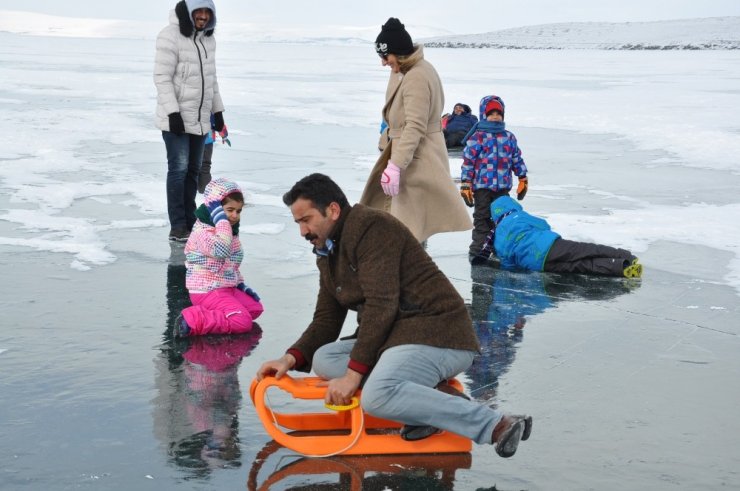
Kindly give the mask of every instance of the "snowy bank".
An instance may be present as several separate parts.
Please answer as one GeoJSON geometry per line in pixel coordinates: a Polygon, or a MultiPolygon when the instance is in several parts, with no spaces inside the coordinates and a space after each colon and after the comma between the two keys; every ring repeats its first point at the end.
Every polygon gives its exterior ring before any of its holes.
{"type": "Polygon", "coordinates": [[[563,23],[528,26],[477,34],[428,38],[421,40],[426,46],[448,48],[544,49],[590,49],[613,50],[696,50],[719,49],[723,50],[740,49],[740,17],[716,17],[708,18],[673,20],[668,21],[619,23],[597,22],[563,23]]]}

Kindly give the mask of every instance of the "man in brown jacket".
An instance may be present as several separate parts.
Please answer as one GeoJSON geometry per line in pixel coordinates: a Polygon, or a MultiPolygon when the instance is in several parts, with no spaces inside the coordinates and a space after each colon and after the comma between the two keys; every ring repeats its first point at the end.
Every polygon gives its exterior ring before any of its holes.
{"type": "Polygon", "coordinates": [[[299,181],[282,198],[290,208],[302,236],[313,244],[320,273],[320,288],[313,320],[301,336],[281,358],[263,363],[257,374],[259,380],[271,374],[279,378],[290,369],[310,371],[327,380],[326,403],[345,405],[363,384],[361,406],[369,414],[407,424],[401,436],[409,440],[422,438],[441,428],[467,437],[479,443],[495,443],[497,453],[505,458],[513,455],[520,440],[528,439],[532,424],[531,417],[504,414],[453,391],[446,381],[469,368],[480,347],[463,300],[448,279],[438,268],[406,226],[388,213],[361,205],[350,206],[343,192],[327,175],[312,174],[299,181]],[[359,327],[351,339],[337,341],[349,309],[357,311],[359,327]]]}

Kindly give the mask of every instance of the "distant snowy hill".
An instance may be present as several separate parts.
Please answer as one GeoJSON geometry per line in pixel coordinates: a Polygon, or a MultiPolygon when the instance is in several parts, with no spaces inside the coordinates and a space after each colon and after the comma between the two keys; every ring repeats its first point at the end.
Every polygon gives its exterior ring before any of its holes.
{"type": "MultiPolygon", "coordinates": [[[[610,50],[647,49],[658,50],[681,49],[740,49],[740,16],[648,22],[613,23],[599,22],[548,24],[515,28],[479,34],[453,35],[448,31],[434,27],[414,25],[409,27],[415,38],[429,47],[466,48],[543,49],[605,49],[610,50]]],[[[37,36],[52,36],[98,38],[152,39],[167,24],[167,15],[164,11],[159,21],[128,21],[113,19],[73,18],[18,11],[0,10],[0,32],[37,36]]],[[[221,22],[218,27],[219,41],[233,40],[254,42],[359,45],[373,42],[378,32],[378,26],[348,26],[310,25],[298,27],[275,24],[221,22]]]]}
{"type": "Polygon", "coordinates": [[[488,33],[438,37],[419,39],[428,47],[463,48],[538,49],[592,49],[615,50],[675,50],[740,49],[740,17],[715,17],[706,18],[648,22],[613,23],[601,22],[588,22],[548,24],[507,29],[488,33]]]}
{"type": "MultiPolygon", "coordinates": [[[[78,18],[55,16],[30,12],[4,10],[0,10],[0,32],[37,36],[50,36],[96,38],[153,39],[168,22],[167,12],[163,10],[160,21],[131,21],[111,19],[78,18]]],[[[217,27],[219,40],[233,40],[254,42],[328,44],[340,45],[367,44],[374,41],[379,31],[379,26],[351,26],[311,25],[296,27],[277,24],[220,22],[217,27]]],[[[448,30],[425,26],[413,26],[414,35],[418,37],[443,36],[451,34],[448,30]]]]}

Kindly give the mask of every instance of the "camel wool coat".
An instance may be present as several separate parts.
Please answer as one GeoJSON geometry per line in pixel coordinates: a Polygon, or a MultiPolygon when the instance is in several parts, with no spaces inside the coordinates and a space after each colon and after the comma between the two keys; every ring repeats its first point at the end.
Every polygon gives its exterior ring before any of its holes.
{"type": "Polygon", "coordinates": [[[389,127],[381,137],[380,147],[382,152],[371,172],[360,200],[361,204],[389,212],[409,228],[416,239],[421,242],[436,233],[468,230],[472,228],[471,218],[451,177],[448,155],[441,129],[441,115],[444,105],[444,95],[441,81],[434,67],[424,59],[423,48],[420,44],[403,65],[411,67],[403,73],[391,73],[386,93],[386,101],[382,114],[389,127]],[[385,195],[380,184],[381,176],[390,160],[401,169],[400,190],[398,195],[392,198],[385,195]]]}

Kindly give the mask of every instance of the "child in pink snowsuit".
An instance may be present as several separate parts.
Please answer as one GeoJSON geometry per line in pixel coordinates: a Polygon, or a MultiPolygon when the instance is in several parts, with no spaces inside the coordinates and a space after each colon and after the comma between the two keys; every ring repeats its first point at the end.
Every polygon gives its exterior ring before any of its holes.
{"type": "Polygon", "coordinates": [[[204,196],[206,202],[195,211],[197,220],[185,246],[186,284],[193,305],[183,310],[175,322],[173,334],[179,336],[214,334],[243,333],[251,330],[255,319],[261,315],[264,309],[257,294],[245,284],[239,268],[244,255],[238,234],[240,216],[244,203],[244,196],[236,183],[227,179],[219,178],[212,181],[206,186],[204,196]]]}

